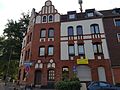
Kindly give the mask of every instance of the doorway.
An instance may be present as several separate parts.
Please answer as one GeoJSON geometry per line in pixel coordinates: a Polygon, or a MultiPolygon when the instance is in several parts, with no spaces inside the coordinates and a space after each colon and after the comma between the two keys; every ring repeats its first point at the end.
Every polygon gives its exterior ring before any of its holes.
{"type": "Polygon", "coordinates": [[[42,77],[41,72],[40,70],[36,70],[35,73],[35,78],[34,82],[35,80],[35,85],[40,85],[41,83],[41,75],[42,77]]]}

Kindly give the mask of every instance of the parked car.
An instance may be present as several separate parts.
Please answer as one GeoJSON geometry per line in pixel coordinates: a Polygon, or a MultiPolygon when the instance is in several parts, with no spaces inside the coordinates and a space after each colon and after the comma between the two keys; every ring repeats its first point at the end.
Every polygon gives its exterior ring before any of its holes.
{"type": "Polygon", "coordinates": [[[100,81],[93,81],[89,83],[87,88],[89,89],[87,90],[120,90],[120,87],[117,87],[113,85],[106,82],[100,81]]]}

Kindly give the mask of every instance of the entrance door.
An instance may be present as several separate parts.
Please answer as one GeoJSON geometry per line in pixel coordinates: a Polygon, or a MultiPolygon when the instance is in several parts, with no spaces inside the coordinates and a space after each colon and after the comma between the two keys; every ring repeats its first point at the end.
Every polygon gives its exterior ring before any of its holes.
{"type": "Polygon", "coordinates": [[[41,83],[41,71],[40,70],[36,70],[35,73],[35,85],[40,85],[41,83]]]}

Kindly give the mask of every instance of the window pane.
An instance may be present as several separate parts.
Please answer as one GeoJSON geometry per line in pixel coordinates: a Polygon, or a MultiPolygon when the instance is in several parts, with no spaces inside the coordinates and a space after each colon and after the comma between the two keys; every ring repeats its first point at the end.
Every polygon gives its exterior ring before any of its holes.
{"type": "Polygon", "coordinates": [[[83,35],[83,33],[82,26],[77,26],[77,35],[83,35]]]}
{"type": "Polygon", "coordinates": [[[91,26],[91,33],[94,34],[95,33],[94,30],[94,26],[91,26]]]}
{"type": "Polygon", "coordinates": [[[53,46],[49,46],[51,47],[48,47],[48,55],[53,55],[53,50],[54,50],[53,46]]]}
{"type": "Polygon", "coordinates": [[[115,21],[116,26],[120,26],[120,19],[116,20],[115,21]]]}
{"type": "Polygon", "coordinates": [[[73,36],[74,35],[73,28],[74,27],[68,27],[68,36],[73,36]]]}
{"type": "Polygon", "coordinates": [[[48,21],[45,19],[47,19],[46,16],[43,16],[43,22],[44,22],[48,21]]]}
{"type": "Polygon", "coordinates": [[[98,52],[101,53],[102,53],[102,48],[101,44],[98,44],[98,52]]]}
{"type": "Polygon", "coordinates": [[[49,70],[48,73],[48,80],[53,81],[55,77],[54,78],[55,74],[54,70],[49,70]]]}
{"type": "Polygon", "coordinates": [[[97,53],[97,45],[95,43],[93,46],[94,53],[97,53]]]}
{"type": "Polygon", "coordinates": [[[49,17],[49,21],[53,21],[53,16],[51,14],[49,17]]]}
{"type": "Polygon", "coordinates": [[[95,25],[95,30],[96,34],[101,32],[98,31],[100,30],[99,29],[98,25],[95,25]]]}
{"type": "Polygon", "coordinates": [[[75,14],[71,14],[70,16],[69,14],[69,19],[75,19],[75,14]]]}
{"type": "Polygon", "coordinates": [[[40,37],[43,38],[46,36],[46,30],[41,30],[40,37]]]}
{"type": "Polygon", "coordinates": [[[74,45],[70,45],[69,48],[69,55],[74,55],[74,45]]]}
{"type": "Polygon", "coordinates": [[[81,54],[85,54],[84,49],[84,45],[78,45],[78,53],[81,54]]]}
{"type": "Polygon", "coordinates": [[[93,12],[89,13],[87,13],[88,17],[90,17],[94,16],[93,12]]]}
{"type": "Polygon", "coordinates": [[[48,36],[50,38],[54,37],[54,29],[49,29],[48,36]]]}
{"type": "Polygon", "coordinates": [[[40,56],[44,56],[45,54],[45,47],[40,47],[40,56]]]}

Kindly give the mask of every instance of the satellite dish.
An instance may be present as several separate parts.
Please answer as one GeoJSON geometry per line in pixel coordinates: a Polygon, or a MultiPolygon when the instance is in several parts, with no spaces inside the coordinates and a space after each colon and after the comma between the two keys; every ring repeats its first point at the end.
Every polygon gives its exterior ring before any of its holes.
{"type": "Polygon", "coordinates": [[[78,0],[78,3],[81,4],[84,2],[82,0],[78,0]]]}

